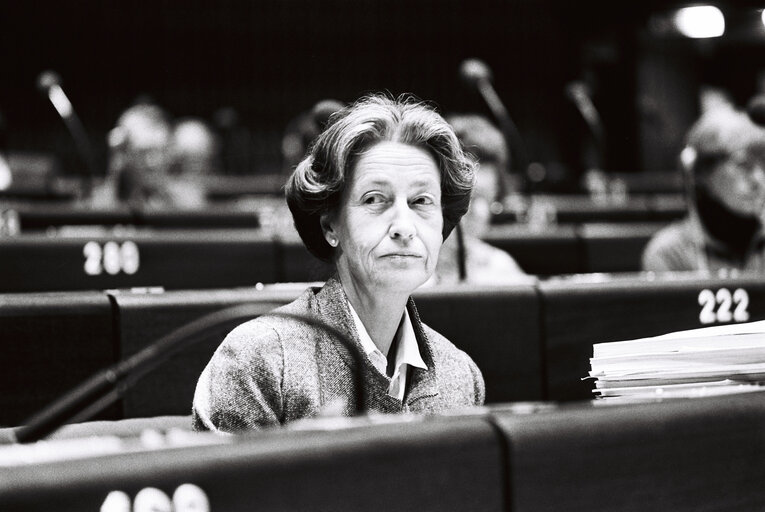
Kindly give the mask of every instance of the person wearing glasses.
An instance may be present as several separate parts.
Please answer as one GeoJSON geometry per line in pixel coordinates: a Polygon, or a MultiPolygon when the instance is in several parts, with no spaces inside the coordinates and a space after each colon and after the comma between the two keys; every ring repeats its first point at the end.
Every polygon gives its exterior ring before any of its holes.
{"type": "Polygon", "coordinates": [[[666,227],[655,234],[646,247],[642,257],[643,269],[649,271],[696,271],[713,274],[728,273],[751,273],[762,274],[765,270],[765,239],[762,228],[762,220],[765,204],[765,129],[754,124],[744,112],[720,106],[702,115],[689,131],[680,158],[685,178],[689,213],[685,218],[666,227]]]}

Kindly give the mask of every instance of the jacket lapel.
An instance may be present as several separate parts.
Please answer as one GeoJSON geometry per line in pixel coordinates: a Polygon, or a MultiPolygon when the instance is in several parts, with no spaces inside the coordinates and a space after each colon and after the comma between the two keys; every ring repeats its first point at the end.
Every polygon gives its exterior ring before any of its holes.
{"type": "MultiPolygon", "coordinates": [[[[318,318],[348,335],[348,341],[352,342],[362,361],[361,369],[367,406],[369,411],[392,412],[400,410],[395,399],[388,397],[386,392],[388,384],[387,379],[373,368],[364,351],[347,303],[347,298],[338,277],[333,275],[316,295],[315,312],[318,318]]],[[[349,413],[354,409],[355,397],[352,391],[355,362],[350,350],[332,336],[327,334],[320,337],[320,343],[317,343],[317,356],[319,367],[328,370],[320,370],[323,389],[327,390],[323,399],[328,400],[338,396],[344,397],[347,401],[349,413]],[[337,367],[337,361],[342,361],[342,369],[337,367]]]]}
{"type": "MultiPolygon", "coordinates": [[[[318,318],[348,335],[365,361],[362,370],[367,392],[368,409],[390,412],[398,401],[379,390],[387,390],[388,380],[373,369],[365,354],[347,304],[347,298],[337,275],[328,279],[322,289],[318,291],[313,308],[318,318]]],[[[410,298],[407,306],[422,357],[429,369],[410,368],[404,402],[408,405],[416,404],[418,400],[439,395],[432,348],[423,327],[413,300],[410,298]]],[[[323,374],[321,378],[330,394],[338,394],[349,395],[341,391],[352,379],[354,365],[354,359],[348,350],[330,336],[326,334],[320,337],[322,342],[318,344],[317,356],[320,368],[333,368],[332,361],[337,361],[338,357],[343,361],[346,367],[342,374],[323,374]]]]}

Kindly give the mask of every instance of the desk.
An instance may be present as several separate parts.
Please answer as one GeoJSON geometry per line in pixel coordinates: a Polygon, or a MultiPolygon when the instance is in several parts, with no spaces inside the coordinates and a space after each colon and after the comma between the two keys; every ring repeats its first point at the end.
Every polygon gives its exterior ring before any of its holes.
{"type": "Polygon", "coordinates": [[[429,421],[391,421],[387,424],[371,424],[326,431],[272,430],[241,437],[212,440],[215,444],[106,455],[93,459],[84,459],[0,469],[0,510],[49,511],[53,505],[58,512],[98,509],[109,491],[121,490],[133,497],[142,487],[153,486],[171,494],[179,484],[192,483],[202,488],[209,497],[212,511],[232,512],[257,510],[272,511],[324,510],[343,511],[502,511],[504,503],[503,469],[498,433],[482,418],[436,418],[429,421]]]}
{"type": "Polygon", "coordinates": [[[764,510],[765,498],[765,391],[735,395],[616,406],[585,403],[532,408],[510,404],[468,410],[461,414],[428,417],[400,415],[304,422],[303,427],[312,430],[271,429],[234,437],[212,437],[211,433],[176,437],[176,444],[147,451],[144,447],[63,461],[0,467],[0,510],[98,510],[109,491],[120,490],[133,497],[139,489],[151,486],[170,494],[182,483],[194,483],[208,495],[212,511],[391,510],[421,511],[620,512],[652,510],[691,511],[764,510]]]}
{"type": "Polygon", "coordinates": [[[720,279],[702,279],[696,275],[670,274],[649,279],[650,273],[618,276],[580,276],[540,283],[539,287],[542,305],[547,398],[553,400],[578,400],[592,398],[590,381],[581,381],[588,373],[593,343],[628,340],[733,321],[736,308],[751,321],[765,319],[765,280],[756,278],[720,279]],[[720,297],[709,303],[702,299],[710,295],[720,297]],[[734,298],[738,289],[744,290],[746,301],[739,291],[739,298],[734,298]]]}
{"type": "Polygon", "coordinates": [[[521,415],[498,411],[494,413],[496,423],[506,437],[508,447],[510,500],[507,509],[516,512],[578,511],[585,512],[652,511],[692,512],[699,511],[763,510],[765,506],[765,409],[765,392],[641,404],[595,407],[579,404],[532,414],[521,415]]]}
{"type": "Polygon", "coordinates": [[[60,290],[85,290],[161,286],[168,289],[228,287],[254,285],[259,282],[274,282],[277,273],[274,244],[263,234],[250,230],[140,231],[111,236],[96,233],[92,236],[49,237],[44,235],[25,235],[0,239],[0,292],[60,290]]]}

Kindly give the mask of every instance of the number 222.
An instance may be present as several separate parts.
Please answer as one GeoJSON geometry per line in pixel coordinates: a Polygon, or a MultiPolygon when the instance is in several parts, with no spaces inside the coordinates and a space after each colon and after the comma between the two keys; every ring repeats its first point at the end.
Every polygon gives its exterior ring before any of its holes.
{"type": "Polygon", "coordinates": [[[716,293],[708,289],[703,289],[698,296],[698,302],[702,309],[699,315],[699,319],[702,324],[709,324],[717,322],[722,323],[733,321],[740,322],[745,322],[749,320],[750,316],[747,310],[749,303],[749,297],[747,291],[741,288],[736,289],[732,294],[727,288],[720,288],[716,293]],[[731,310],[731,306],[735,304],[735,309],[731,310]],[[714,306],[718,306],[716,310],[714,306]]]}

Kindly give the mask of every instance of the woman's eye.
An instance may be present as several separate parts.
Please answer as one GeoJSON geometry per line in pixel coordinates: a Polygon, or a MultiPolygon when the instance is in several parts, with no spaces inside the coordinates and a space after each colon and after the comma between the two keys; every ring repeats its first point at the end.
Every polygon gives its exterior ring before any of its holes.
{"type": "Polygon", "coordinates": [[[419,196],[414,199],[413,204],[418,205],[425,206],[434,204],[434,200],[430,197],[428,196],[419,196]]]}
{"type": "Polygon", "coordinates": [[[368,195],[363,198],[363,204],[371,205],[378,204],[384,202],[384,198],[382,195],[378,194],[370,194],[372,195],[368,195]]]}

